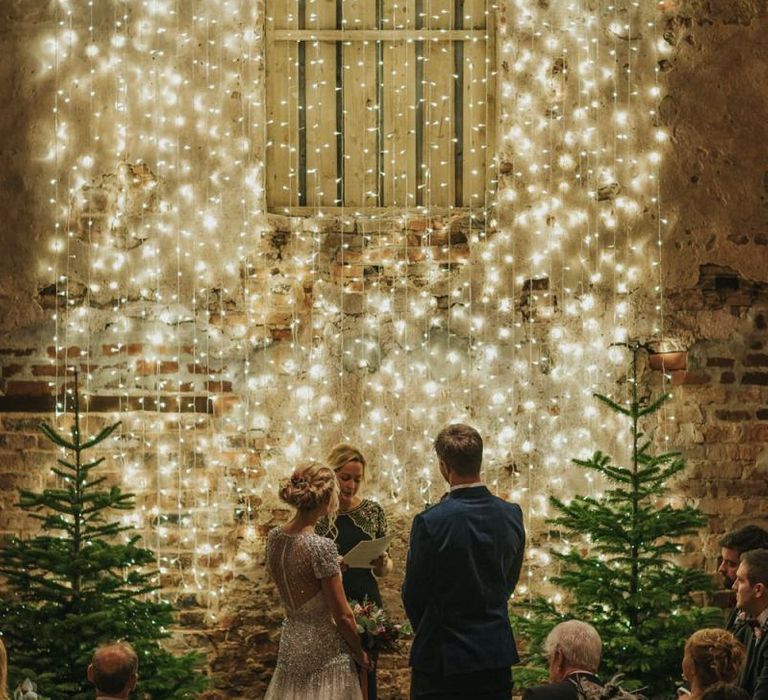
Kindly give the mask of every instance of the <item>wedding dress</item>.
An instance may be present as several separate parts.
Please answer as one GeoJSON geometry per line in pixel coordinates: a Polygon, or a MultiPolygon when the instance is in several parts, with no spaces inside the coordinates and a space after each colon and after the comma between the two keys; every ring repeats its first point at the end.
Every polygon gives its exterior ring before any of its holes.
{"type": "Polygon", "coordinates": [[[323,596],[320,579],[340,574],[337,549],[332,540],[310,533],[291,535],[277,528],[270,531],[267,540],[267,568],[279,591],[286,613],[281,635],[276,668],[264,700],[362,700],[362,695],[356,667],[347,646],[337,628],[323,596]]]}

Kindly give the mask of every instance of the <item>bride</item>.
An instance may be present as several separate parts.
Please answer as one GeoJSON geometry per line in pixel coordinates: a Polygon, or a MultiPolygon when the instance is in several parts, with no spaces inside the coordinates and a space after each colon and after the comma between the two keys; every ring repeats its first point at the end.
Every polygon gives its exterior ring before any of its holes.
{"type": "Polygon", "coordinates": [[[333,470],[316,463],[311,463],[296,471],[291,478],[282,484],[279,493],[280,499],[297,509],[294,516],[284,527],[271,530],[267,539],[267,568],[279,591],[286,613],[280,641],[276,668],[264,700],[360,700],[363,696],[355,663],[362,669],[368,669],[369,659],[361,646],[353,614],[344,594],[336,546],[332,540],[315,534],[314,529],[319,518],[326,514],[333,520],[338,507],[338,486],[333,470]]]}

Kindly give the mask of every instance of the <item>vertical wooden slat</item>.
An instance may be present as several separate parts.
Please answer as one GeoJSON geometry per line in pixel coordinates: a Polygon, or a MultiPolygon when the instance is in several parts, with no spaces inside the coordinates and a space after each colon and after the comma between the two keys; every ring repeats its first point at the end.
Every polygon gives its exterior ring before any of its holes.
{"type": "MultiPolygon", "coordinates": [[[[464,102],[465,98],[464,89],[464,41],[455,41],[453,45],[454,71],[454,92],[453,107],[454,129],[454,159],[453,164],[454,202],[455,206],[459,207],[463,206],[464,192],[464,147],[465,143],[464,124],[464,102]]],[[[464,0],[454,0],[454,29],[460,29],[464,28],[464,0]]]]}
{"type": "MultiPolygon", "coordinates": [[[[464,189],[463,206],[474,208],[482,207],[485,201],[487,144],[487,121],[488,113],[486,76],[492,66],[486,67],[486,42],[465,41],[464,46],[463,79],[464,96],[463,101],[464,116],[463,121],[463,135],[464,151],[462,180],[464,189]]],[[[473,28],[477,29],[485,27],[485,0],[464,0],[465,28],[473,28]]]]}
{"type": "Polygon", "coordinates": [[[417,0],[382,0],[382,28],[387,29],[411,29],[415,27],[415,4],[417,0]]]}
{"type": "MultiPolygon", "coordinates": [[[[307,134],[307,205],[311,207],[318,206],[336,206],[336,183],[337,174],[336,163],[336,48],[333,42],[306,42],[306,112],[307,134]]],[[[336,3],[330,0],[307,0],[306,29],[334,29],[336,21],[336,3]]]]}
{"type": "Polygon", "coordinates": [[[272,29],[298,29],[297,12],[297,0],[270,0],[267,24],[267,67],[266,76],[267,110],[267,161],[266,184],[268,201],[271,208],[298,206],[298,136],[297,113],[298,109],[297,48],[296,43],[274,42],[269,38],[272,29]]]}
{"type": "Polygon", "coordinates": [[[424,165],[426,191],[424,204],[436,206],[451,206],[454,200],[452,175],[454,155],[453,130],[453,51],[450,41],[426,42],[424,57],[424,96],[425,100],[423,161],[424,165]]]}
{"type": "MultiPolygon", "coordinates": [[[[365,42],[355,41],[343,46],[344,104],[344,162],[345,206],[377,206],[378,175],[377,170],[377,121],[376,49],[375,42],[365,42]]],[[[376,29],[376,3],[372,0],[343,0],[345,28],[351,32],[357,29],[376,29]]]]}
{"type": "MultiPolygon", "coordinates": [[[[454,60],[452,42],[429,41],[424,43],[424,81],[425,115],[423,158],[426,190],[424,204],[435,206],[451,206],[454,201],[453,163],[454,157],[454,122],[453,118],[454,60]]],[[[450,29],[453,22],[453,0],[425,0],[425,29],[450,29]]]]}
{"type": "Polygon", "coordinates": [[[416,162],[415,157],[416,139],[415,128],[416,112],[414,108],[416,97],[414,76],[415,56],[415,44],[404,42],[384,42],[384,201],[387,206],[408,207],[415,205],[416,162]]]}

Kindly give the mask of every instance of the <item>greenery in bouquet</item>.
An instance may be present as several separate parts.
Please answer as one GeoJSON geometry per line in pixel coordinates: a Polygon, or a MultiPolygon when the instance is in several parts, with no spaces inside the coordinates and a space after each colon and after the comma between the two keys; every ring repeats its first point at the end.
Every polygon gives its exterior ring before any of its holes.
{"type": "Polygon", "coordinates": [[[413,635],[409,623],[401,624],[394,622],[385,612],[382,608],[366,598],[363,603],[353,602],[352,607],[356,622],[358,632],[362,639],[363,648],[381,653],[400,651],[400,641],[413,635]]]}

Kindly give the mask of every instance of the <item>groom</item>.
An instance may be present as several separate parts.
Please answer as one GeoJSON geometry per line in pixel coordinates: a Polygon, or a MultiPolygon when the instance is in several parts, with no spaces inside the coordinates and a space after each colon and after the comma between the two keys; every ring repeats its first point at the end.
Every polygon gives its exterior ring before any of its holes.
{"type": "Polygon", "coordinates": [[[435,506],[416,516],[412,526],[402,596],[405,609],[415,632],[410,659],[412,669],[411,698],[507,700],[511,697],[512,681],[510,666],[519,660],[508,616],[508,600],[516,585],[522,565],[525,535],[520,507],[493,496],[480,479],[483,445],[479,432],[467,425],[454,424],[442,429],[434,443],[441,473],[450,486],[449,496],[435,506]]]}

